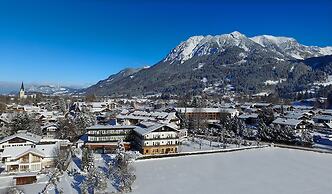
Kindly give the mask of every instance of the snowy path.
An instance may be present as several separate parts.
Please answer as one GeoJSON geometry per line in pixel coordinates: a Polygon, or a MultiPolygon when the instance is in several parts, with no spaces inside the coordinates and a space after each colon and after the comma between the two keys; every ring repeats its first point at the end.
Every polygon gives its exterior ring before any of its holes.
{"type": "Polygon", "coordinates": [[[137,178],[133,188],[133,194],[194,194],[212,194],[225,193],[240,194],[244,193],[251,194],[278,194],[282,193],[301,194],[320,194],[331,193],[332,189],[332,167],[331,169],[332,158],[332,154],[325,154],[279,148],[266,148],[264,149],[257,149],[235,152],[184,157],[159,160],[147,160],[136,163],[137,171],[137,178]]]}

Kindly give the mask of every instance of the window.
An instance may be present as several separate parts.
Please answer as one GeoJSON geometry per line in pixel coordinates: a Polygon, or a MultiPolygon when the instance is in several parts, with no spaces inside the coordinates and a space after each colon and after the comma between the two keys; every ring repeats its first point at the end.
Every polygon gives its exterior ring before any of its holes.
{"type": "Polygon", "coordinates": [[[20,171],[28,171],[29,169],[29,165],[21,165],[20,167],[20,171]]]}
{"type": "Polygon", "coordinates": [[[40,164],[32,164],[31,167],[31,171],[39,171],[41,168],[40,164]]]}
{"type": "Polygon", "coordinates": [[[27,154],[21,157],[21,162],[24,163],[29,163],[29,154],[27,154]]]}

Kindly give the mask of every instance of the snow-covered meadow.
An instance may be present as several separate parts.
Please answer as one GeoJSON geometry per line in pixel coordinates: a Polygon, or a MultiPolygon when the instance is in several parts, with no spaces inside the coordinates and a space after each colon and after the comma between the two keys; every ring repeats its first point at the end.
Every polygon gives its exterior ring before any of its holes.
{"type": "MultiPolygon", "coordinates": [[[[289,194],[321,194],[331,193],[332,189],[332,170],[331,166],[332,162],[332,154],[327,154],[282,148],[268,147],[263,148],[253,149],[240,151],[176,157],[156,159],[141,160],[135,161],[136,173],[136,180],[133,186],[133,194],[217,194],[221,193],[244,194],[289,194]]],[[[73,194],[77,194],[81,193],[81,189],[82,176],[71,177],[66,173],[62,176],[58,186],[66,193],[73,194]]],[[[34,194],[40,192],[47,182],[47,177],[43,177],[35,184],[19,186],[26,194],[34,194]]],[[[106,155],[95,155],[95,165],[99,168],[103,169],[110,158],[106,155]]],[[[0,177],[0,194],[5,193],[7,187],[10,183],[10,177],[0,177]]],[[[116,192],[109,181],[107,192],[116,192]]],[[[52,186],[49,191],[50,194],[56,193],[52,186]]],[[[73,162],[71,167],[75,167],[75,162],[73,162]]]]}
{"type": "Polygon", "coordinates": [[[136,162],[136,169],[137,179],[133,187],[133,194],[200,194],[204,193],[209,194],[225,193],[240,194],[244,193],[259,194],[278,194],[282,193],[301,194],[323,194],[332,192],[332,170],[331,166],[332,162],[332,155],[305,151],[294,150],[279,148],[262,148],[242,151],[216,154],[189,156],[174,158],[151,160],[145,160],[136,162]]]}

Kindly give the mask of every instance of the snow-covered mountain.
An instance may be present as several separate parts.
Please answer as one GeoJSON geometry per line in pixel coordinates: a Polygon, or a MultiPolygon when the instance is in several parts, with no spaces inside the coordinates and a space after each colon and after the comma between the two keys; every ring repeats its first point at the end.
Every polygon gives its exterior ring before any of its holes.
{"type": "Polygon", "coordinates": [[[174,62],[179,61],[182,63],[191,58],[195,56],[202,56],[224,51],[225,50],[232,47],[237,47],[242,49],[248,53],[256,49],[266,49],[272,51],[279,57],[285,59],[303,59],[311,57],[315,57],[325,55],[332,55],[332,47],[326,47],[322,48],[315,46],[306,46],[299,43],[293,38],[283,37],[278,37],[267,35],[257,36],[249,38],[239,32],[236,31],[229,34],[218,35],[214,36],[209,35],[207,36],[194,36],[183,42],[182,42],[169,53],[163,61],[174,62]]]}
{"type": "Polygon", "coordinates": [[[29,93],[41,93],[49,95],[69,95],[74,93],[78,91],[78,89],[76,89],[69,87],[64,86],[46,85],[28,85],[27,89],[25,90],[29,93]]]}
{"type": "Polygon", "coordinates": [[[202,56],[212,54],[219,52],[222,52],[228,48],[233,47],[238,47],[244,49],[244,51],[248,51],[255,46],[255,43],[239,32],[236,31],[229,34],[220,35],[214,36],[209,35],[207,36],[194,36],[183,42],[182,42],[169,53],[164,60],[166,62],[170,62],[179,61],[182,63],[195,56],[202,56]]]}
{"type": "Polygon", "coordinates": [[[321,57],[327,55],[332,55],[332,47],[326,47],[322,48],[314,46],[306,46],[299,43],[294,38],[278,37],[263,35],[250,38],[236,31],[228,34],[213,36],[194,36],[182,42],[168,53],[165,58],[149,68],[133,69],[126,69],[103,80],[85,90],[87,94],[123,96],[124,95],[147,95],[159,93],[169,93],[182,95],[186,93],[199,94],[203,92],[210,93],[223,93],[231,91],[242,93],[253,94],[265,91],[276,91],[281,94],[294,93],[298,90],[303,90],[313,83],[319,81],[323,81],[331,74],[330,70],[331,68],[330,59],[321,64],[319,69],[307,64],[305,59],[316,57],[321,57]]]}
{"type": "Polygon", "coordinates": [[[323,48],[315,46],[306,46],[299,43],[293,38],[285,37],[278,37],[268,35],[264,35],[260,36],[255,36],[250,39],[257,43],[266,48],[286,56],[289,56],[298,59],[303,59],[312,57],[316,57],[326,55],[331,55],[332,53],[332,47],[323,47],[323,48]]]}

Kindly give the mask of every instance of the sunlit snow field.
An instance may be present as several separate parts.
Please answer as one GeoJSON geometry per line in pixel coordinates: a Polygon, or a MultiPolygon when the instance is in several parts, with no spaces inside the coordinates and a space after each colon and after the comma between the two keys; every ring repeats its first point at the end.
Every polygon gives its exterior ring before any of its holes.
{"type": "Polygon", "coordinates": [[[292,150],[279,148],[263,148],[236,152],[174,158],[153,160],[140,161],[136,163],[137,179],[134,185],[134,194],[212,194],[216,193],[239,194],[245,193],[248,194],[309,194],[332,193],[332,155],[305,151],[292,150]]]}
{"type": "MultiPolygon", "coordinates": [[[[133,186],[133,190],[132,194],[323,194],[332,193],[332,154],[326,154],[307,151],[303,151],[280,148],[274,148],[268,147],[232,152],[208,154],[191,156],[187,156],[158,159],[140,160],[135,162],[137,179],[133,186]]],[[[59,187],[63,189],[66,194],[76,194],[80,193],[79,177],[74,178],[66,174],[60,179],[59,187]]],[[[18,186],[27,194],[35,194],[41,191],[45,185],[48,178],[44,177],[35,184],[18,186]]],[[[9,181],[12,177],[0,177],[0,194],[5,193],[9,181]]],[[[105,162],[102,157],[96,157],[96,166],[103,167],[105,162]]],[[[109,184],[108,193],[116,190],[109,184]]],[[[54,194],[54,189],[50,188],[49,193],[54,194]]]]}

